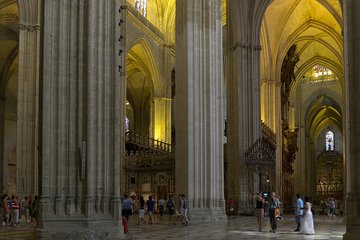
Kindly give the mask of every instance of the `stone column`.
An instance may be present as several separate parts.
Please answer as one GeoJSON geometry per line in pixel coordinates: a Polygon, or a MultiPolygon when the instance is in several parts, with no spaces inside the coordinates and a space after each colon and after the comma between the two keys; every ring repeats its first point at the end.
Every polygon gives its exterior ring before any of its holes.
{"type": "Polygon", "coordinates": [[[254,174],[247,166],[245,162],[245,153],[261,136],[260,94],[260,75],[259,71],[260,62],[259,60],[261,47],[259,43],[260,39],[253,39],[253,34],[254,28],[247,19],[253,19],[252,12],[254,7],[251,1],[231,1],[231,4],[227,4],[227,51],[226,55],[228,64],[228,87],[227,104],[228,136],[227,140],[228,152],[227,180],[228,198],[235,199],[238,203],[238,212],[248,214],[253,210],[254,174]]]}
{"type": "Polygon", "coordinates": [[[277,129],[276,122],[277,117],[276,114],[276,101],[275,103],[277,87],[276,81],[272,80],[262,80],[261,83],[261,119],[275,132],[276,127],[277,129]]]}
{"type": "Polygon", "coordinates": [[[120,181],[120,165],[124,135],[124,115],[125,101],[120,101],[125,91],[121,82],[125,82],[121,67],[126,60],[118,55],[121,45],[121,29],[123,22],[121,10],[122,1],[78,1],[66,0],[60,1],[44,1],[43,64],[41,87],[42,160],[40,164],[40,219],[36,238],[55,239],[118,239],[122,237],[121,220],[120,181]]]}
{"type": "Polygon", "coordinates": [[[360,37],[360,33],[358,30],[360,27],[360,17],[358,13],[360,10],[360,2],[356,0],[343,0],[344,32],[345,76],[345,90],[344,94],[345,98],[345,111],[346,115],[345,120],[345,157],[346,171],[345,175],[347,180],[346,185],[346,233],[343,238],[346,240],[354,240],[359,238],[360,234],[360,184],[358,176],[360,175],[360,152],[359,148],[360,142],[360,104],[358,100],[358,95],[360,91],[360,71],[359,73],[360,64],[358,57],[360,53],[360,45],[359,41],[360,37]]]}
{"type": "Polygon", "coordinates": [[[38,154],[37,150],[38,140],[38,87],[39,80],[40,42],[40,10],[39,1],[28,1],[27,3],[19,1],[20,14],[19,35],[19,57],[18,92],[17,123],[17,160],[16,187],[18,196],[24,196],[28,194],[38,194],[38,154]],[[31,10],[25,9],[31,5],[31,10]],[[32,18],[29,17],[30,13],[27,11],[31,11],[32,18]]]}
{"type": "Polygon", "coordinates": [[[176,51],[177,55],[176,62],[176,86],[175,109],[176,139],[176,179],[176,194],[185,193],[189,200],[191,221],[226,221],[224,202],[223,149],[223,128],[224,124],[222,100],[223,71],[221,9],[221,0],[190,0],[176,2],[176,51]]]}

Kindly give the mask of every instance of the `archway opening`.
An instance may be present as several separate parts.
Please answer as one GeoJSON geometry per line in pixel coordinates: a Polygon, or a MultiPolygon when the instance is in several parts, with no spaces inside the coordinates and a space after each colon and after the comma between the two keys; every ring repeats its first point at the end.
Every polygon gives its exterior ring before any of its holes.
{"type": "Polygon", "coordinates": [[[335,126],[341,134],[343,126],[334,124],[342,121],[342,116],[343,78],[343,39],[341,34],[342,30],[342,11],[339,1],[321,1],[309,0],[299,1],[291,0],[287,1],[275,0],[268,6],[262,20],[260,41],[262,48],[260,59],[261,98],[261,117],[263,122],[276,132],[278,149],[276,160],[277,168],[276,179],[284,205],[289,207],[288,211],[291,212],[296,193],[311,196],[313,201],[317,203],[316,182],[316,160],[320,155],[315,153],[317,140],[325,138],[322,132],[329,126],[335,126]],[[321,107],[312,113],[307,112],[311,105],[324,95],[334,100],[330,105],[326,102],[321,107]],[[330,110],[333,105],[337,105],[335,111],[330,110]]]}

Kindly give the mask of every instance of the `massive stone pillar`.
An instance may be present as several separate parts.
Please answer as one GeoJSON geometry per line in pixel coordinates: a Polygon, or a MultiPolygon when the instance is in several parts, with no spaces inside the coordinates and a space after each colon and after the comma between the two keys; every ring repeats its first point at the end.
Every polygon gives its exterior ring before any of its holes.
{"type": "Polygon", "coordinates": [[[41,1],[37,0],[19,0],[20,21],[19,28],[19,65],[17,121],[17,166],[16,185],[17,193],[20,197],[29,194],[38,194],[38,154],[37,149],[38,141],[38,95],[40,53],[40,19],[41,15],[40,8],[41,1]]]}
{"type": "Polygon", "coordinates": [[[121,28],[125,25],[123,19],[125,8],[121,8],[122,1],[102,1],[94,0],[82,1],[62,0],[43,1],[43,6],[42,65],[40,88],[40,119],[41,128],[39,170],[40,217],[37,232],[37,238],[52,239],[113,239],[121,237],[120,165],[124,134],[125,97],[123,68],[125,60],[120,50],[124,51],[121,28]]]}
{"type": "Polygon", "coordinates": [[[360,71],[359,73],[360,64],[358,57],[360,53],[360,45],[359,41],[360,37],[360,33],[358,30],[360,27],[360,16],[358,13],[360,10],[360,2],[356,0],[343,0],[344,31],[345,57],[345,94],[345,111],[346,115],[345,130],[345,155],[346,173],[345,175],[347,180],[346,185],[346,233],[343,238],[346,240],[358,239],[360,235],[360,183],[359,179],[360,171],[360,151],[359,147],[360,143],[360,103],[357,99],[360,91],[360,71]]]}
{"type": "Polygon", "coordinates": [[[228,64],[227,68],[228,72],[227,118],[228,146],[227,184],[228,198],[235,199],[238,203],[238,212],[246,214],[250,213],[253,208],[253,194],[255,190],[254,181],[256,178],[253,172],[247,166],[245,162],[245,153],[261,136],[260,94],[260,87],[259,60],[261,47],[260,46],[260,38],[255,36],[256,26],[248,20],[253,18],[252,14],[256,8],[252,2],[254,1],[231,1],[231,4],[227,3],[227,40],[226,47],[227,51],[226,55],[228,64]]]}
{"type": "Polygon", "coordinates": [[[176,165],[176,194],[184,193],[188,196],[190,208],[191,221],[225,221],[224,196],[223,147],[223,141],[224,125],[222,100],[223,70],[222,41],[221,8],[221,0],[189,0],[176,2],[176,55],[176,86],[175,109],[176,143],[176,155],[175,159],[176,165]]]}

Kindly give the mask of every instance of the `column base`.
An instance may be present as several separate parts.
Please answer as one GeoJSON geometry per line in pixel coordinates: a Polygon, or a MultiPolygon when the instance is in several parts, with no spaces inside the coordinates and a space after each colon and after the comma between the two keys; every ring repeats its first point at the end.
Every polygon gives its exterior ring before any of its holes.
{"type": "Polygon", "coordinates": [[[224,209],[200,209],[194,208],[196,209],[191,208],[190,210],[189,208],[189,215],[188,213],[189,219],[189,221],[192,223],[197,223],[216,222],[227,222],[227,216],[225,213],[224,209]]]}

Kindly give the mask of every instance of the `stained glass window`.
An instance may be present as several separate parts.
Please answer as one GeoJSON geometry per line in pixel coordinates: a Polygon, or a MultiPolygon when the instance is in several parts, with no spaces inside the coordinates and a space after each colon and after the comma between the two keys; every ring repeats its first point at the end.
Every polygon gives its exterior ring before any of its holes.
{"type": "Polygon", "coordinates": [[[146,17],[147,11],[147,0],[135,0],[135,6],[136,10],[140,12],[142,15],[146,17]]]}
{"type": "Polygon", "coordinates": [[[314,73],[314,77],[318,77],[328,75],[332,75],[332,71],[330,69],[320,65],[315,65],[313,68],[314,73]]]}
{"type": "Polygon", "coordinates": [[[328,131],[326,134],[326,151],[333,151],[334,149],[334,133],[332,131],[328,131]]]}
{"type": "Polygon", "coordinates": [[[127,117],[125,117],[125,132],[129,132],[130,131],[129,122],[129,118],[127,117]]]}

